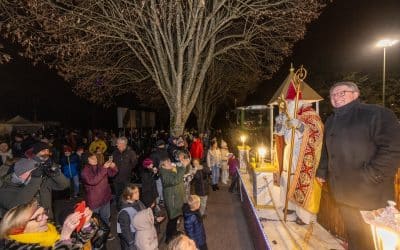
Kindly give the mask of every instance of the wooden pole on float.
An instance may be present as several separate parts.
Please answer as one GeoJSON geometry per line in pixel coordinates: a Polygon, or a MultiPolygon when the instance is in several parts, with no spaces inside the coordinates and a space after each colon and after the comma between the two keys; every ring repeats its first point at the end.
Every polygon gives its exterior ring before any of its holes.
{"type": "MultiPolygon", "coordinates": [[[[286,193],[284,212],[284,222],[286,222],[287,218],[288,202],[290,185],[291,181],[291,174],[293,155],[294,146],[295,132],[296,127],[292,127],[291,130],[291,137],[290,148],[289,159],[287,184],[286,193]]],[[[292,118],[292,119],[296,119],[297,117],[297,113],[301,83],[305,78],[307,74],[306,70],[305,70],[302,65],[295,73],[293,81],[293,84],[296,91],[295,105],[294,112],[292,118]]]]}

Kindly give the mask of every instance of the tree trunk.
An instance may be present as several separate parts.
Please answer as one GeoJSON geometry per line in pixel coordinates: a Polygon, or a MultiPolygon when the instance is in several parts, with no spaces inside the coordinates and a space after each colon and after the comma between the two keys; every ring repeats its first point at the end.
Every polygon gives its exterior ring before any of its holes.
{"type": "Polygon", "coordinates": [[[173,136],[178,136],[183,135],[184,130],[187,118],[186,116],[181,113],[183,113],[182,108],[178,109],[172,110],[170,112],[170,134],[173,136]]]}

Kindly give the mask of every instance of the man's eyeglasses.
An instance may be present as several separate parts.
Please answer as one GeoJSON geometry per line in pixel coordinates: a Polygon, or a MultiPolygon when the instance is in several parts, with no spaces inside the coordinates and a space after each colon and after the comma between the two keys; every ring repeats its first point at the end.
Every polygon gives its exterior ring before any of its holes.
{"type": "Polygon", "coordinates": [[[331,99],[332,98],[337,97],[341,97],[346,96],[344,95],[348,92],[356,92],[354,91],[338,91],[340,92],[330,94],[331,99]]]}

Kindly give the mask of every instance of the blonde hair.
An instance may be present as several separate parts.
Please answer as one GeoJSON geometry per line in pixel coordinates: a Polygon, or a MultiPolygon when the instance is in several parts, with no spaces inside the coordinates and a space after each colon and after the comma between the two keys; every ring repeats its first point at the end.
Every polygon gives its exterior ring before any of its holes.
{"type": "Polygon", "coordinates": [[[132,197],[133,193],[135,190],[139,190],[139,187],[138,186],[131,183],[129,183],[124,189],[123,193],[122,194],[122,198],[124,202],[125,200],[125,202],[132,197]]]}
{"type": "Polygon", "coordinates": [[[185,235],[182,234],[171,240],[167,247],[167,250],[197,250],[196,245],[194,241],[185,235]]]}
{"type": "Polygon", "coordinates": [[[188,205],[189,205],[191,209],[193,209],[195,205],[200,203],[200,197],[197,195],[190,195],[188,198],[188,205]]]}
{"type": "Polygon", "coordinates": [[[5,214],[1,221],[0,226],[0,239],[3,239],[8,237],[13,229],[24,228],[28,222],[33,213],[34,213],[39,206],[37,201],[35,199],[30,202],[25,204],[23,204],[19,205],[12,208],[5,214]]]}

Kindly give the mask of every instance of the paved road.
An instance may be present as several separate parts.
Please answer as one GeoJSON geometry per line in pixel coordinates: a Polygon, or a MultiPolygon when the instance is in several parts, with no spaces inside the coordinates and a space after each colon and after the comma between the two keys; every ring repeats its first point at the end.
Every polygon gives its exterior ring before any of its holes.
{"type": "MultiPolygon", "coordinates": [[[[228,186],[220,186],[221,190],[213,192],[212,189],[208,199],[207,212],[207,216],[204,221],[207,237],[208,250],[223,250],[227,249],[232,250],[253,250],[254,248],[252,242],[242,210],[239,197],[237,194],[227,192],[228,186]]],[[[117,213],[114,205],[112,205],[111,220],[111,225],[114,236],[116,236],[116,221],[117,213]]],[[[113,241],[108,241],[107,248],[110,250],[116,250],[120,249],[119,240],[117,236],[113,241]]],[[[55,206],[61,206],[65,207],[68,203],[70,204],[75,201],[56,201],[55,206]]],[[[160,249],[164,249],[166,245],[160,242],[160,249]]],[[[166,223],[163,223],[162,230],[165,230],[166,223]]],[[[161,234],[158,238],[161,239],[161,234]]]]}
{"type": "Polygon", "coordinates": [[[208,214],[205,220],[205,227],[207,235],[207,241],[209,250],[253,250],[254,248],[242,210],[240,202],[239,195],[227,192],[228,186],[220,186],[220,191],[211,191],[208,202],[208,214]]]}

